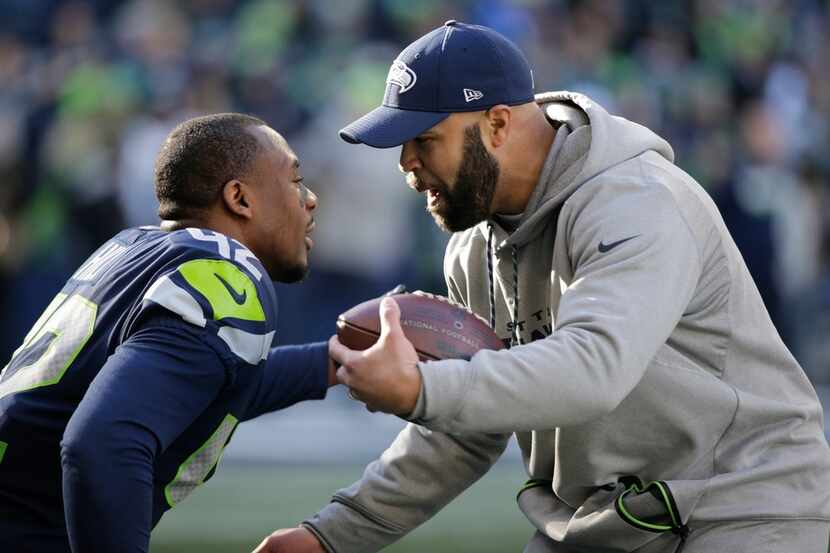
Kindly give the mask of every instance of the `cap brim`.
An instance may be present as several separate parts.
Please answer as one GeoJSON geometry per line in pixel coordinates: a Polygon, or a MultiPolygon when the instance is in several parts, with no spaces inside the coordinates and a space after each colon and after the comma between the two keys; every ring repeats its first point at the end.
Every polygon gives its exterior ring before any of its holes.
{"type": "Polygon", "coordinates": [[[355,144],[362,143],[377,148],[389,148],[401,145],[417,136],[446,118],[451,113],[406,110],[384,106],[380,106],[339,131],[339,135],[343,140],[355,144]]]}

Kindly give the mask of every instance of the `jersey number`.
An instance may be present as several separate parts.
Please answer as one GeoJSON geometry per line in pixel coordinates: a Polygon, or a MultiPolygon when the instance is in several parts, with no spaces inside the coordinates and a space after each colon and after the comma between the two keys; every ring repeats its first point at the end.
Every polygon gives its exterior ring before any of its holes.
{"type": "MultiPolygon", "coordinates": [[[[218,248],[219,254],[226,259],[232,259],[231,252],[230,243],[227,237],[221,234],[213,232],[209,234],[200,229],[194,228],[186,228],[187,232],[196,240],[216,243],[218,248]]],[[[256,259],[255,254],[239,245],[234,252],[233,259],[238,263],[245,267],[259,282],[262,277],[262,273],[248,259],[256,259]]]]}
{"type": "Polygon", "coordinates": [[[62,377],[92,335],[97,315],[97,305],[78,295],[58,294],[45,310],[26,337],[21,347],[16,350],[9,363],[0,374],[0,399],[11,394],[57,383],[62,377]]]}

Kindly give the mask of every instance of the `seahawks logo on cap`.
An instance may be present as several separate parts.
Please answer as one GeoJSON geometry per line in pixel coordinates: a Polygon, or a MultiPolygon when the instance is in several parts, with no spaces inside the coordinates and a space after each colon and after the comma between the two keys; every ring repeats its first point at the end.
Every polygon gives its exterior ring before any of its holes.
{"type": "Polygon", "coordinates": [[[395,84],[400,87],[399,94],[405,93],[413,87],[417,79],[417,77],[413,70],[400,60],[395,60],[392,64],[389,71],[386,82],[388,84],[395,84]]]}

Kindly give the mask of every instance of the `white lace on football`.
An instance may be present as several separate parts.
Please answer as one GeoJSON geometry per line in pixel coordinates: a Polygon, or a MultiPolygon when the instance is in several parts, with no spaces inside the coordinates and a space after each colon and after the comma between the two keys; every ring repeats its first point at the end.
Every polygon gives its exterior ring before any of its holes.
{"type": "Polygon", "coordinates": [[[412,292],[412,294],[437,300],[461,309],[478,319],[486,325],[489,326],[486,319],[474,312],[466,306],[460,303],[454,301],[445,296],[438,295],[419,290],[417,290],[412,292]]]}

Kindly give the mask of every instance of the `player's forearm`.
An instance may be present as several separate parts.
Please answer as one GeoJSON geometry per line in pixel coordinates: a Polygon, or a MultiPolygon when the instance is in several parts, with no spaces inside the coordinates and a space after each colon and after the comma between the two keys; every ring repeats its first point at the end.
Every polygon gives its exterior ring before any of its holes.
{"type": "Polygon", "coordinates": [[[330,359],[328,353],[328,345],[325,341],[308,344],[281,346],[270,350],[257,395],[251,405],[246,420],[262,414],[284,408],[304,400],[324,398],[329,387],[330,373],[330,359]]]}

